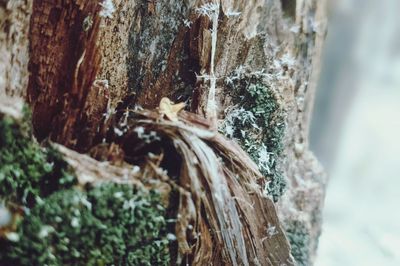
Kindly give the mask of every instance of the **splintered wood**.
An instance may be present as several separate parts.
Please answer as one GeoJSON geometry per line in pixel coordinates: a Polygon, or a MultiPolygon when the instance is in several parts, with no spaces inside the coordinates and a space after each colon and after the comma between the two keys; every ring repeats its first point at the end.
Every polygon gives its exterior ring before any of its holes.
{"type": "Polygon", "coordinates": [[[278,219],[273,201],[263,194],[262,186],[266,180],[249,157],[238,145],[212,130],[212,126],[205,118],[184,111],[180,112],[179,121],[170,121],[162,118],[163,113],[145,110],[131,112],[127,120],[125,116],[115,125],[123,134],[115,134],[107,140],[117,143],[124,150],[126,161],[145,169],[150,165],[155,166],[154,176],[171,185],[179,194],[179,199],[175,202],[169,202],[178,209],[175,230],[177,241],[177,264],[186,263],[194,265],[293,265],[293,260],[290,254],[290,248],[278,219]],[[269,226],[275,229],[273,233],[268,230],[269,226]]]}
{"type": "MultiPolygon", "coordinates": [[[[300,220],[309,228],[310,244],[304,257],[314,257],[321,226],[320,218],[324,193],[324,176],[308,148],[308,129],[320,54],[325,32],[324,13],[325,0],[294,1],[296,9],[287,10],[280,0],[162,1],[100,0],[24,1],[33,4],[29,35],[30,46],[28,100],[31,105],[35,135],[40,140],[47,138],[81,152],[91,152],[97,158],[106,158],[123,168],[126,162],[140,167],[138,179],[159,179],[179,192],[178,202],[174,202],[178,216],[176,226],[178,262],[199,265],[292,265],[290,249],[276,214],[276,208],[283,225],[300,220]],[[262,192],[265,180],[247,155],[233,142],[226,139],[217,133],[217,122],[226,116],[225,111],[236,105],[230,96],[232,76],[243,68],[255,73],[266,71],[268,88],[273,89],[283,99],[281,107],[287,111],[285,119],[286,128],[280,165],[288,184],[286,193],[275,206],[262,192]],[[188,109],[198,115],[180,111],[184,104],[174,105],[171,101],[187,103],[188,109]],[[159,108],[159,112],[147,111],[133,113],[129,110],[141,107],[152,110],[159,108]],[[311,185],[300,187],[298,179],[311,185]],[[305,147],[299,152],[295,149],[299,146],[305,147]]],[[[4,87],[0,78],[0,90],[9,89],[18,94],[26,81],[25,76],[17,86],[4,87]]],[[[21,60],[21,75],[26,76],[26,64],[21,60]]]]}

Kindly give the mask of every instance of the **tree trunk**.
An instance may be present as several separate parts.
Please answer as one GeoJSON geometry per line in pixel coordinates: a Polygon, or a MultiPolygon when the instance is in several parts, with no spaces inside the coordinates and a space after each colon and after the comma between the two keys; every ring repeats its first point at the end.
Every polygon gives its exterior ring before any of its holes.
{"type": "Polygon", "coordinates": [[[25,94],[28,80],[27,64],[29,59],[28,52],[28,36],[30,13],[32,2],[29,0],[19,0],[17,1],[0,1],[0,63],[0,97],[3,97],[4,93],[11,96],[22,96],[25,94]]]}
{"type": "MultiPolygon", "coordinates": [[[[326,30],[325,1],[309,0],[227,0],[215,1],[99,0],[33,1],[29,34],[27,34],[27,19],[16,21],[13,16],[30,11],[30,0],[25,0],[17,7],[12,7],[13,0],[0,5],[0,12],[6,12],[7,25],[22,25],[18,43],[13,39],[12,28],[2,27],[1,52],[7,55],[0,66],[8,69],[0,85],[1,93],[25,95],[32,108],[33,130],[38,141],[48,138],[71,149],[90,154],[97,159],[104,157],[123,168],[127,163],[141,166],[142,170],[152,164],[147,152],[161,156],[156,166],[168,170],[168,175],[155,174],[153,178],[178,190],[178,197],[169,199],[169,206],[182,218],[176,222],[174,231],[178,244],[170,248],[174,263],[230,265],[272,265],[293,264],[293,257],[301,265],[311,265],[317,247],[325,185],[325,175],[308,148],[308,131],[321,50],[326,30]],[[146,134],[152,130],[161,136],[162,151],[140,138],[137,128],[144,128],[146,134]],[[173,114],[168,113],[173,103],[162,104],[164,96],[176,102],[186,102],[186,109],[175,121],[173,114]],[[29,38],[29,82],[27,86],[26,50],[29,38]],[[185,228],[192,224],[201,237],[196,239],[185,228]],[[138,106],[150,110],[158,111],[138,111],[138,106]],[[140,143],[148,148],[136,150],[140,143]],[[196,157],[200,166],[192,161],[196,157]]],[[[60,147],[64,155],[77,172],[88,164],[87,159],[69,159],[82,156],[60,147]]],[[[131,177],[141,183],[145,182],[141,177],[131,177]]],[[[171,194],[171,187],[162,193],[171,194]]]]}

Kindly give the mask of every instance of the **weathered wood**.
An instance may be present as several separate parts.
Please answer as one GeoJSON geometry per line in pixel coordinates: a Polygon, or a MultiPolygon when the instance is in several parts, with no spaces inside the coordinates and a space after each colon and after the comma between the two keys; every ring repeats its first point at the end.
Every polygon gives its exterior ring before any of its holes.
{"type": "MultiPolygon", "coordinates": [[[[39,139],[48,137],[64,145],[82,151],[87,151],[112,132],[113,122],[129,107],[139,105],[149,108],[157,107],[162,97],[167,96],[176,101],[187,101],[190,110],[207,117],[214,129],[228,118],[228,111],[238,105],[232,94],[232,77],[247,82],[250,75],[262,75],[262,83],[280,99],[277,104],[285,112],[284,123],[286,127],[283,140],[283,151],[277,155],[277,166],[287,181],[286,193],[277,200],[278,212],[284,227],[288,230],[294,224],[301,224],[308,238],[303,251],[307,260],[303,263],[310,263],[315,253],[321,222],[320,218],[325,186],[324,174],[308,147],[308,130],[321,49],[326,30],[325,1],[309,0],[286,1],[270,0],[233,0],[211,1],[195,0],[177,1],[113,0],[114,8],[104,14],[104,1],[91,1],[69,0],[61,2],[35,0],[33,4],[30,34],[30,52],[28,97],[33,109],[33,121],[36,134],[39,139]],[[118,116],[113,115],[115,109],[118,116]]],[[[20,94],[24,89],[23,77],[17,86],[8,86],[9,92],[20,94]]],[[[198,253],[199,257],[211,255],[207,253],[198,253]]],[[[274,129],[263,128],[264,132],[274,129]]],[[[20,72],[26,79],[26,72],[20,72]]],[[[264,202],[260,206],[272,204],[264,202]]]]}
{"type": "MultiPolygon", "coordinates": [[[[30,76],[28,88],[28,100],[32,103],[33,113],[33,123],[36,135],[40,139],[50,136],[54,140],[68,146],[90,146],[90,140],[88,140],[87,128],[92,129],[90,121],[92,114],[87,111],[87,104],[93,104],[88,96],[96,97],[100,94],[105,97],[104,84],[95,83],[96,75],[99,69],[101,56],[98,47],[98,30],[100,22],[99,14],[101,7],[97,0],[90,1],[65,1],[56,3],[52,1],[33,1],[33,6],[29,38],[31,55],[29,64],[30,76]]],[[[95,104],[101,106],[101,100],[95,104]]]]}
{"type": "Polygon", "coordinates": [[[126,112],[115,126],[117,129],[114,134],[108,136],[107,141],[116,142],[125,152],[125,161],[140,166],[142,173],[147,173],[148,165],[154,165],[157,175],[163,176],[161,179],[171,185],[179,194],[179,200],[170,204],[179,211],[174,231],[178,239],[177,250],[177,260],[172,264],[207,265],[293,265],[294,261],[290,253],[290,248],[280,223],[272,200],[264,196],[263,191],[264,178],[249,157],[238,145],[212,130],[212,125],[202,117],[192,113],[182,112],[178,121],[168,121],[158,112],[130,110],[126,112]]]}
{"type": "Polygon", "coordinates": [[[28,72],[27,63],[29,59],[28,52],[28,47],[29,41],[28,37],[29,23],[32,1],[30,0],[7,0],[3,1],[0,1],[0,97],[4,97],[4,95],[13,96],[24,96],[26,93],[26,88],[28,80],[28,72]]]}
{"type": "MultiPolygon", "coordinates": [[[[178,256],[171,264],[210,265],[293,265],[290,249],[276,212],[272,200],[263,196],[261,184],[265,181],[256,166],[238,145],[211,130],[207,121],[194,114],[182,113],[178,121],[174,122],[164,119],[160,113],[148,111],[130,112],[128,119],[123,118],[117,127],[125,134],[108,136],[126,151],[124,164],[119,166],[113,165],[109,162],[100,162],[86,155],[80,154],[58,144],[51,145],[62,154],[64,159],[73,170],[81,186],[102,182],[128,183],[148,189],[156,189],[161,193],[163,205],[170,206],[178,211],[174,233],[177,238],[177,245],[170,250],[176,250],[178,256]],[[179,201],[171,201],[170,196],[172,189],[179,194],[179,201]],[[177,161],[173,164],[169,163],[171,156],[177,161]],[[150,135],[156,140],[149,142],[150,135]],[[126,162],[135,163],[134,168],[126,162]]],[[[17,119],[21,119],[22,105],[13,101],[5,103],[0,99],[0,114],[10,115],[17,119]]]]}
{"type": "MultiPolygon", "coordinates": [[[[282,99],[282,107],[286,110],[284,148],[282,155],[281,167],[288,182],[286,193],[278,203],[280,215],[289,229],[292,222],[298,222],[304,226],[309,239],[305,252],[310,259],[314,256],[321,227],[321,215],[325,184],[325,174],[308,148],[308,130],[322,46],[326,31],[325,1],[304,0],[300,1],[223,1],[219,2],[205,1],[178,1],[171,3],[157,2],[154,9],[154,2],[141,2],[134,13],[130,36],[127,62],[129,91],[124,93],[133,95],[125,99],[125,105],[138,104],[147,107],[156,107],[161,97],[167,96],[179,101],[186,100],[191,103],[191,110],[203,114],[207,113],[208,98],[212,71],[216,80],[216,98],[218,110],[218,118],[224,118],[224,110],[235,104],[227,95],[230,89],[225,82],[240,65],[249,72],[266,71],[270,76],[267,81],[270,88],[273,88],[282,99]],[[212,47],[213,39],[213,12],[218,12],[218,33],[214,52],[212,47]],[[207,3],[221,4],[219,9],[205,14],[201,9],[207,3]],[[210,59],[215,52],[214,62],[210,59]],[[176,13],[178,7],[180,12],[176,13]]],[[[111,90],[115,89],[111,83],[111,90]]]]}

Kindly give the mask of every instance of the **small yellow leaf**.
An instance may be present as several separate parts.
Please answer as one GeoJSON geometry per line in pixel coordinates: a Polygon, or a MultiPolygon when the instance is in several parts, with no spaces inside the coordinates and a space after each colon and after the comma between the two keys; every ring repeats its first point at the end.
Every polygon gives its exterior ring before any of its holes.
{"type": "Polygon", "coordinates": [[[164,115],[170,120],[175,122],[178,121],[178,112],[185,108],[185,103],[181,102],[182,103],[175,104],[169,99],[165,97],[161,99],[159,106],[160,113],[164,115]]]}

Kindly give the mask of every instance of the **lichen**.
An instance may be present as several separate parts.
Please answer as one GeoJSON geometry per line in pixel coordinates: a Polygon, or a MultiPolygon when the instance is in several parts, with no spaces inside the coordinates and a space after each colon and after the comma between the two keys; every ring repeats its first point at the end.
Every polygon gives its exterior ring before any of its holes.
{"type": "Polygon", "coordinates": [[[164,208],[160,204],[159,195],[153,191],[145,192],[128,185],[122,184],[105,183],[101,185],[89,188],[87,192],[76,189],[63,190],[55,193],[36,205],[19,225],[17,230],[18,238],[16,242],[1,240],[0,265],[169,265],[168,239],[165,229],[164,208]]]}
{"type": "Polygon", "coordinates": [[[90,29],[93,25],[93,19],[92,15],[88,15],[83,21],[82,25],[82,29],[86,32],[90,30],[90,29]]]}
{"type": "Polygon", "coordinates": [[[291,246],[291,253],[294,258],[299,266],[306,266],[311,265],[309,256],[310,252],[310,236],[307,228],[303,222],[297,221],[293,221],[286,226],[286,234],[288,239],[291,246]]]}
{"type": "Polygon", "coordinates": [[[228,137],[235,139],[250,156],[259,167],[260,171],[268,179],[266,191],[276,202],[284,192],[286,185],[286,181],[279,166],[283,149],[283,139],[285,127],[284,117],[285,113],[280,103],[277,95],[268,85],[264,78],[264,73],[260,72],[254,73],[248,73],[242,69],[237,69],[234,73],[225,80],[230,91],[230,95],[234,106],[227,110],[223,123],[221,124],[220,131],[228,137]]]}
{"type": "Polygon", "coordinates": [[[64,188],[72,187],[76,182],[76,178],[58,153],[54,149],[50,148],[45,149],[39,146],[40,145],[31,139],[31,130],[29,122],[28,112],[25,110],[25,118],[21,121],[17,121],[9,116],[0,115],[0,199],[17,204],[31,206],[40,198],[48,196],[54,191],[64,188]]]}

